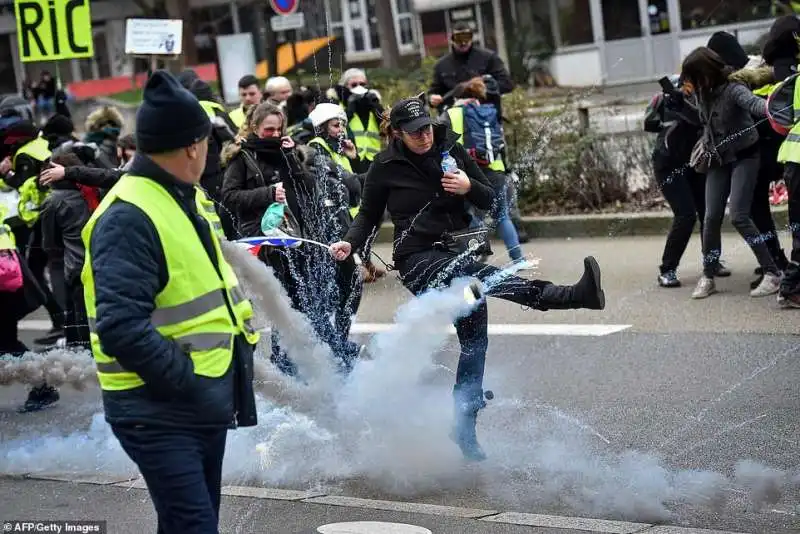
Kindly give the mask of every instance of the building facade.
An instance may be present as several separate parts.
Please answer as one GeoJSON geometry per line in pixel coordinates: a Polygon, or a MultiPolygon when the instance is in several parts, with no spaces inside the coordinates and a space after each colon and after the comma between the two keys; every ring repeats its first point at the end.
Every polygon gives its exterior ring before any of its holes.
{"type": "MultiPolygon", "coordinates": [[[[467,22],[474,28],[480,44],[499,51],[504,58],[510,58],[512,67],[545,50],[551,71],[558,84],[565,86],[613,85],[652,80],[677,70],[683,57],[696,47],[704,45],[714,31],[725,30],[735,34],[743,44],[752,43],[767,31],[783,0],[579,0],[385,0],[391,3],[398,48],[406,58],[442,55],[448,48],[448,32],[455,22],[467,22]]],[[[23,64],[19,60],[13,0],[0,0],[0,94],[18,92],[26,79],[36,79],[42,70],[57,72],[64,83],[120,76],[129,76],[137,65],[124,53],[125,19],[143,15],[134,0],[91,0],[95,56],[91,59],[23,64]]],[[[300,0],[307,26],[298,32],[298,40],[336,35],[343,56],[330,58],[333,68],[377,65],[381,56],[375,7],[376,0],[300,0]]],[[[235,0],[191,0],[191,17],[200,64],[215,61],[214,36],[245,32],[253,33],[257,60],[265,59],[265,28],[269,23],[265,1],[235,0]]]]}

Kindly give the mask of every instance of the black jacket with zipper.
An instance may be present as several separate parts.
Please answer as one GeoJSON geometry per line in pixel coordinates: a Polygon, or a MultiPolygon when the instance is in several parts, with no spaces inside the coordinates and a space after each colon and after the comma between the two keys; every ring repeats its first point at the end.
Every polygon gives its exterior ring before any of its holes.
{"type": "Polygon", "coordinates": [[[362,250],[373,231],[380,224],[384,212],[388,209],[394,228],[394,257],[396,261],[416,252],[430,249],[442,237],[443,233],[461,231],[470,227],[471,217],[468,210],[469,203],[482,210],[489,210],[495,197],[491,184],[463,147],[457,143],[458,135],[443,125],[436,124],[434,128],[434,145],[431,151],[431,164],[422,168],[410,159],[406,148],[400,139],[392,141],[387,149],[377,155],[366,177],[359,212],[343,240],[352,244],[354,252],[362,250]],[[447,151],[457,161],[458,167],[466,173],[471,183],[471,190],[464,196],[446,193],[441,184],[441,154],[447,151]]]}
{"type": "Polygon", "coordinates": [[[250,149],[246,140],[234,150],[227,165],[221,192],[223,205],[233,213],[237,230],[241,237],[253,237],[262,235],[261,220],[268,207],[275,202],[275,194],[276,184],[282,182],[286,192],[288,206],[303,231],[305,227],[302,219],[300,198],[314,189],[314,180],[305,173],[294,149],[285,150],[277,148],[269,151],[259,151],[250,149]]]}
{"type": "Polygon", "coordinates": [[[74,283],[80,276],[85,257],[85,247],[81,237],[81,231],[90,218],[91,213],[88,204],[78,188],[71,182],[65,180],[54,183],[50,193],[43,203],[40,217],[42,228],[42,245],[51,259],[62,258],[64,266],[64,275],[68,284],[74,283]]]}
{"type": "Polygon", "coordinates": [[[692,151],[702,132],[698,111],[690,99],[660,93],[654,96],[647,108],[644,121],[644,128],[646,132],[658,134],[652,155],[653,166],[656,170],[668,172],[688,164],[692,151]],[[679,100],[671,103],[667,100],[676,98],[679,100]]]}

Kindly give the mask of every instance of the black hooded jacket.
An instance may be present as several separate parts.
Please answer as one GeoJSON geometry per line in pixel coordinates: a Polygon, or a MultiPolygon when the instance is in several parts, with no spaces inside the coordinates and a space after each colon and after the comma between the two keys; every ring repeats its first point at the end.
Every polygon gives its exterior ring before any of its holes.
{"type": "Polygon", "coordinates": [[[468,208],[470,203],[480,210],[489,210],[495,197],[491,184],[463,147],[457,143],[458,135],[442,124],[434,126],[434,147],[423,156],[415,155],[405,147],[401,140],[393,140],[387,149],[377,155],[367,174],[362,194],[361,207],[344,240],[352,244],[354,251],[362,250],[370,236],[381,222],[384,212],[388,209],[394,228],[394,257],[396,261],[416,252],[430,249],[443,233],[464,230],[470,226],[471,218],[468,208]],[[469,178],[472,186],[468,194],[463,196],[446,193],[441,184],[441,154],[448,151],[469,178]]]}

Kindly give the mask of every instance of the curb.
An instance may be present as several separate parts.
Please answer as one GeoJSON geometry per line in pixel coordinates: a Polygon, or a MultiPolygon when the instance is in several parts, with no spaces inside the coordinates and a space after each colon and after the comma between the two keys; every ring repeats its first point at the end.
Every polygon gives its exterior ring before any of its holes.
{"type": "MultiPolygon", "coordinates": [[[[457,518],[492,523],[539,528],[579,530],[594,534],[749,534],[740,532],[711,530],[646,523],[605,520],[599,519],[498,511],[409,502],[366,499],[326,494],[319,492],[245,486],[226,486],[222,487],[222,495],[267,500],[274,500],[342,507],[366,509],[457,518]]],[[[28,473],[23,475],[0,475],[0,479],[39,480],[92,485],[110,486],[147,491],[142,477],[119,476],[113,477],[99,474],[79,475],[57,473],[47,474],[28,473]]]]}
{"type": "MultiPolygon", "coordinates": [[[[523,217],[522,220],[531,239],[596,237],[666,236],[673,219],[672,212],[662,211],[659,212],[623,213],[543,216],[523,217]]],[[[788,206],[782,204],[772,210],[778,232],[783,231],[788,227],[788,206]]],[[[379,230],[375,242],[380,243],[391,243],[393,239],[393,225],[385,222],[379,230]]],[[[727,214],[722,227],[723,232],[735,232],[727,214]]],[[[699,223],[695,227],[695,232],[699,234],[699,223]]]]}

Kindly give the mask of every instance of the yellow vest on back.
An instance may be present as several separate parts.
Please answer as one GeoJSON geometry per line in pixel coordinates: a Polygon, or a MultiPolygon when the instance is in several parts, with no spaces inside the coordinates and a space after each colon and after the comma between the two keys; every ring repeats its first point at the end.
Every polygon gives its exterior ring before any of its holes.
{"type": "MultiPolygon", "coordinates": [[[[49,189],[41,190],[37,187],[38,176],[31,176],[19,187],[18,217],[30,227],[39,219],[41,205],[49,193],[49,189]]],[[[26,155],[37,161],[43,163],[49,159],[52,154],[48,147],[48,143],[43,137],[38,137],[19,148],[15,154],[12,161],[12,169],[16,169],[17,156],[26,155]]]]}
{"type": "Polygon", "coordinates": [[[781,145],[778,153],[777,162],[784,163],[790,162],[800,164],[800,120],[797,119],[800,118],[800,79],[796,79],[795,83],[793,101],[793,111],[796,122],[781,145]]]}
{"type": "MultiPolygon", "coordinates": [[[[454,106],[447,109],[447,113],[450,119],[451,128],[455,133],[459,135],[458,142],[459,144],[464,145],[464,108],[461,106],[454,106]]],[[[489,163],[488,168],[491,170],[499,172],[505,172],[505,167],[501,158],[498,154],[493,161],[489,163]]]]}
{"type": "Polygon", "coordinates": [[[358,115],[355,113],[349,122],[349,127],[355,138],[355,143],[361,160],[373,161],[375,157],[382,149],[382,144],[380,134],[380,126],[376,118],[374,113],[370,113],[368,123],[366,128],[358,115]]]}
{"type": "MultiPolygon", "coordinates": [[[[121,200],[139,207],[152,222],[160,239],[166,262],[168,277],[167,285],[156,297],[151,322],[162,336],[176,342],[193,361],[195,375],[216,378],[224,375],[231,365],[235,335],[244,334],[252,345],[259,340],[259,334],[251,328],[252,307],[241,290],[234,272],[223,256],[216,232],[210,232],[222,277],[218,274],[192,223],[172,195],[154,180],[126,174],[109,192],[92,215],[81,234],[86,247],[86,257],[81,277],[84,285],[84,293],[91,334],[91,346],[97,367],[98,377],[102,390],[126,390],[141,387],[145,383],[137,374],[122,367],[113,356],[104,353],[96,329],[97,317],[94,276],[91,257],[91,237],[97,221],[116,200],[121,200]],[[232,306],[233,318],[225,301],[232,306]]],[[[196,200],[199,212],[212,227],[213,223],[204,206],[204,193],[196,187],[196,200]]]]}

